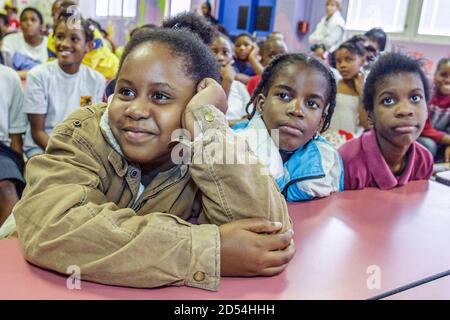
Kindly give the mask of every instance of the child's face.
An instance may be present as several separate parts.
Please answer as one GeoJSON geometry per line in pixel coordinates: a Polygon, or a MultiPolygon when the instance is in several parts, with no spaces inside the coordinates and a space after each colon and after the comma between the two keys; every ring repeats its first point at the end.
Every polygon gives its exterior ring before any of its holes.
{"type": "Polygon", "coordinates": [[[324,110],[327,104],[329,85],[324,76],[318,71],[300,64],[289,64],[279,71],[270,88],[267,97],[261,94],[258,98],[257,108],[262,117],[269,132],[279,129],[279,149],[286,151],[292,151],[296,150],[311,140],[314,135],[322,124],[324,110]]]}
{"type": "Polygon", "coordinates": [[[326,9],[328,18],[329,17],[333,15],[339,8],[336,2],[337,1],[332,0],[328,0],[326,3],[326,9]]]}
{"type": "Polygon", "coordinates": [[[35,12],[31,11],[27,11],[23,14],[21,22],[21,28],[23,32],[26,36],[35,36],[40,34],[41,32],[41,24],[39,18],[35,12]]]}
{"type": "Polygon", "coordinates": [[[80,65],[86,52],[89,51],[89,43],[86,42],[86,38],[85,33],[82,27],[75,24],[73,27],[69,28],[66,22],[62,21],[57,26],[55,32],[55,40],[56,52],[59,63],[62,66],[80,65]]]}
{"type": "Polygon", "coordinates": [[[346,49],[341,49],[336,52],[336,67],[339,72],[344,80],[350,80],[357,76],[361,68],[364,64],[364,58],[353,53],[346,49]]]}
{"type": "Polygon", "coordinates": [[[401,147],[409,146],[418,138],[424,127],[427,116],[427,105],[423,83],[419,75],[412,73],[401,73],[389,76],[377,82],[375,87],[376,93],[374,97],[374,108],[369,117],[373,123],[378,135],[380,135],[386,140],[396,146],[401,147]]]}
{"type": "Polygon", "coordinates": [[[287,47],[284,41],[278,40],[273,40],[268,44],[264,47],[261,53],[261,62],[264,67],[265,67],[270,64],[271,61],[277,57],[277,56],[282,55],[287,53],[287,47]]]}
{"type": "Polygon", "coordinates": [[[446,96],[450,95],[450,62],[445,63],[447,64],[442,65],[436,73],[435,76],[435,82],[436,90],[441,94],[445,96],[446,96]]]}
{"type": "Polygon", "coordinates": [[[138,46],[126,57],[118,76],[114,97],[109,110],[110,127],[127,159],[140,164],[156,164],[166,161],[170,161],[170,150],[169,145],[173,131],[181,127],[181,118],[186,106],[193,96],[196,88],[196,82],[186,75],[184,57],[174,56],[165,44],[155,43],[146,43],[138,46]]]}
{"type": "Polygon", "coordinates": [[[243,61],[247,61],[253,45],[253,41],[248,37],[247,36],[243,36],[239,38],[238,38],[235,44],[235,52],[237,59],[243,61]]]}
{"type": "Polygon", "coordinates": [[[230,42],[225,39],[221,37],[217,37],[211,46],[211,48],[215,55],[216,59],[220,66],[222,66],[222,67],[226,65],[231,61],[233,57],[232,48],[230,42]]]}

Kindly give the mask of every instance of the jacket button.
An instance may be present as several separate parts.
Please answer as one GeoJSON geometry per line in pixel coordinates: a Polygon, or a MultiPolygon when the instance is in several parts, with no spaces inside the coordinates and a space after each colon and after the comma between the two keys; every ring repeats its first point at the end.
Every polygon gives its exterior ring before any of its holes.
{"type": "Polygon", "coordinates": [[[213,122],[215,117],[214,118],[214,114],[211,112],[209,111],[205,113],[204,117],[207,122],[213,122]]]}
{"type": "Polygon", "coordinates": [[[204,272],[196,272],[194,275],[194,280],[198,282],[201,282],[205,280],[205,276],[206,277],[204,272]]]}
{"type": "Polygon", "coordinates": [[[73,126],[77,128],[80,128],[82,125],[81,121],[77,121],[79,120],[75,121],[74,120],[73,126]]]}

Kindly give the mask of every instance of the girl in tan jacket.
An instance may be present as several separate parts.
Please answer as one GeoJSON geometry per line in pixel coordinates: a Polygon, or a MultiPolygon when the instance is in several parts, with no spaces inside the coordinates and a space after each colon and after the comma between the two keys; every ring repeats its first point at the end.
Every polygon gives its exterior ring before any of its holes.
{"type": "Polygon", "coordinates": [[[109,104],[86,107],[75,112],[54,130],[45,153],[30,160],[27,169],[27,189],[14,211],[19,236],[26,259],[35,265],[67,274],[69,266],[78,266],[81,270],[81,279],[107,284],[148,288],[169,285],[185,285],[217,291],[221,276],[271,276],[283,271],[295,253],[290,222],[285,202],[274,181],[263,169],[249,150],[229,129],[223,113],[226,109],[226,97],[218,82],[219,70],[212,52],[195,34],[183,29],[175,28],[140,32],[128,44],[121,61],[115,93],[109,104]],[[243,156],[247,161],[243,164],[236,159],[243,156]]]}

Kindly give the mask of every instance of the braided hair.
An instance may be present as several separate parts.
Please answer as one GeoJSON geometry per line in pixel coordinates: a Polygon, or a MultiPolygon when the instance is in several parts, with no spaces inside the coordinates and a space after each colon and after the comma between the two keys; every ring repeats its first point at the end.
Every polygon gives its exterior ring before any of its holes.
{"type": "Polygon", "coordinates": [[[256,112],[256,108],[254,104],[260,94],[267,96],[274,79],[280,74],[285,66],[296,63],[304,64],[305,67],[312,68],[322,73],[329,85],[328,90],[328,97],[327,102],[328,108],[324,108],[325,120],[319,132],[325,132],[329,127],[336,104],[337,87],[335,77],[329,68],[316,58],[305,54],[296,53],[280,55],[271,62],[264,71],[261,77],[261,80],[254,91],[249,103],[245,106],[249,121],[253,118],[256,112]]]}

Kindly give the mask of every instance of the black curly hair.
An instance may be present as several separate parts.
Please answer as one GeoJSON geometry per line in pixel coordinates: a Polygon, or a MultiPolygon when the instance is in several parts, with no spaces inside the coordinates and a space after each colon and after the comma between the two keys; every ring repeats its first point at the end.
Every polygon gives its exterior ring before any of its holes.
{"type": "MultiPolygon", "coordinates": [[[[80,11],[79,7],[70,4],[71,2],[64,1],[61,8],[56,24],[54,26],[54,30],[56,30],[59,24],[63,22],[67,23],[71,17],[75,17],[80,19],[79,22],[84,32],[85,36],[86,42],[90,42],[94,40],[94,33],[95,27],[82,17],[80,11]]],[[[56,36],[54,31],[53,36],[56,36]]]]}
{"type": "Polygon", "coordinates": [[[145,29],[135,34],[127,44],[120,62],[118,74],[119,74],[124,62],[130,53],[139,46],[149,43],[157,43],[166,45],[170,50],[174,57],[182,57],[185,61],[185,72],[187,76],[197,82],[207,77],[212,78],[220,83],[220,69],[213,53],[207,45],[203,42],[201,38],[189,30],[184,28],[178,29],[162,29],[145,29]]]}
{"type": "Polygon", "coordinates": [[[340,51],[338,50],[346,49],[353,54],[363,57],[364,57],[366,53],[366,49],[365,49],[360,37],[355,36],[349,40],[341,44],[335,52],[340,51]]]}
{"type": "Polygon", "coordinates": [[[379,28],[373,28],[365,33],[364,36],[368,37],[371,40],[379,44],[380,52],[383,52],[385,49],[386,48],[387,36],[383,29],[379,28]]]}
{"type": "Polygon", "coordinates": [[[383,82],[387,77],[401,73],[412,73],[419,76],[423,84],[425,96],[427,103],[430,101],[430,89],[428,80],[422,68],[423,66],[423,61],[408,56],[402,53],[392,53],[383,54],[374,65],[366,80],[364,88],[364,98],[363,98],[365,110],[370,113],[373,112],[374,106],[374,101],[376,94],[376,88],[377,84],[383,82]]]}
{"type": "Polygon", "coordinates": [[[309,68],[312,68],[320,72],[326,79],[329,85],[327,102],[328,108],[324,108],[325,116],[325,120],[320,131],[323,132],[329,128],[336,104],[337,87],[335,78],[331,70],[327,66],[317,59],[308,55],[300,53],[292,53],[290,54],[280,55],[273,60],[267,67],[262,74],[260,82],[254,91],[250,101],[246,106],[246,110],[249,120],[252,119],[256,112],[256,109],[254,103],[257,99],[259,94],[268,95],[269,90],[272,85],[273,81],[279,74],[283,72],[284,67],[288,65],[297,63],[302,64],[309,68]],[[253,109],[250,113],[250,109],[253,105],[253,109]]]}
{"type": "Polygon", "coordinates": [[[236,43],[238,39],[242,37],[246,37],[250,39],[252,42],[256,42],[254,38],[251,34],[247,32],[242,32],[244,33],[240,33],[237,37],[236,35],[235,41],[236,43]]]}
{"type": "Polygon", "coordinates": [[[208,46],[212,44],[214,40],[214,36],[215,30],[207,21],[204,17],[197,13],[191,12],[184,12],[168,18],[164,20],[162,24],[162,28],[171,28],[176,29],[185,28],[198,35],[203,41],[208,46]]]}
{"type": "Polygon", "coordinates": [[[39,21],[41,25],[45,22],[44,21],[42,13],[40,11],[33,7],[28,7],[23,9],[20,15],[19,20],[22,22],[24,15],[27,12],[31,12],[35,13],[38,18],[39,21]]]}

